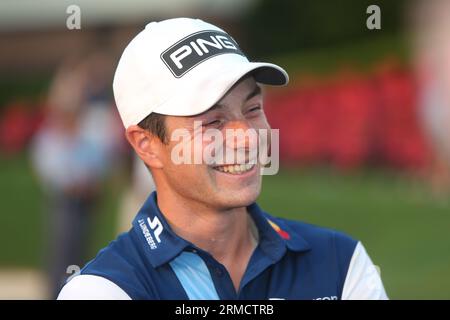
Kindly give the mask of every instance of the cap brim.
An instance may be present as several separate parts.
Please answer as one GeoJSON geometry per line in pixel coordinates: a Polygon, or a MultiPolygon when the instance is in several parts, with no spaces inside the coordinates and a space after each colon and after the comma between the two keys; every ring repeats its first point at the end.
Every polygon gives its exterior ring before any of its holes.
{"type": "Polygon", "coordinates": [[[282,68],[274,64],[268,63],[263,63],[253,62],[249,63],[255,67],[249,72],[254,75],[255,79],[258,83],[269,85],[279,86],[286,85],[289,81],[289,77],[286,71],[282,68]]]}

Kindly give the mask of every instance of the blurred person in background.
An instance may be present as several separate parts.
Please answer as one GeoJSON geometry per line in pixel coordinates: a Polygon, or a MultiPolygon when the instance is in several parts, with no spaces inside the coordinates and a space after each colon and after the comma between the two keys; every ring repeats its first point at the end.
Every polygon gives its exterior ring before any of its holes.
{"type": "Polygon", "coordinates": [[[426,135],[434,152],[434,158],[431,169],[430,176],[432,187],[437,194],[446,194],[450,189],[450,37],[450,2],[446,0],[437,0],[433,1],[417,1],[412,11],[412,29],[414,38],[416,71],[418,76],[420,86],[419,99],[419,114],[426,135]]]}
{"type": "Polygon", "coordinates": [[[89,231],[92,221],[92,210],[99,198],[101,184],[116,163],[120,148],[121,135],[117,130],[117,119],[110,97],[111,58],[103,52],[94,51],[86,56],[69,59],[58,69],[48,95],[48,116],[41,129],[36,135],[32,147],[32,163],[47,198],[48,212],[48,246],[47,255],[49,283],[51,294],[55,296],[68,275],[66,271],[69,265],[81,265],[85,263],[84,259],[89,242],[89,231]]]}

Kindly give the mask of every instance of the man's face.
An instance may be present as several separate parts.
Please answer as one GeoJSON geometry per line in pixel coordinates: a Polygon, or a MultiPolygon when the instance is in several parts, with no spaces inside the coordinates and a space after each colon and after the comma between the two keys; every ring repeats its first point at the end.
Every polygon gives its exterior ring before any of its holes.
{"type": "Polygon", "coordinates": [[[252,77],[246,77],[235,85],[217,104],[205,112],[195,116],[186,117],[166,116],[166,126],[169,142],[166,146],[162,156],[163,168],[160,172],[161,178],[166,180],[171,189],[183,198],[198,202],[216,209],[224,209],[247,206],[255,201],[260,192],[261,184],[260,166],[257,162],[257,151],[251,147],[257,145],[258,136],[254,134],[253,139],[248,137],[240,140],[229,135],[237,129],[245,131],[249,129],[257,134],[259,129],[270,130],[268,123],[263,110],[263,100],[260,88],[252,77]],[[220,147],[214,155],[221,151],[224,155],[222,165],[205,163],[177,164],[173,161],[173,154],[174,148],[180,148],[180,140],[173,141],[171,138],[173,133],[180,129],[189,132],[189,139],[184,140],[182,144],[184,151],[190,150],[193,160],[195,151],[202,155],[214,140],[208,139],[208,133],[214,129],[221,132],[224,140],[219,142],[220,147]],[[238,153],[245,156],[245,161],[254,160],[257,164],[236,166],[238,159],[238,153]]]}

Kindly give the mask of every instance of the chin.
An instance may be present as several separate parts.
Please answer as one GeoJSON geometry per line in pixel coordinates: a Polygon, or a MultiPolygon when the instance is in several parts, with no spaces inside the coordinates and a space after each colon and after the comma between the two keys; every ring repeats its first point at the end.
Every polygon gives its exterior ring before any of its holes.
{"type": "Polygon", "coordinates": [[[257,187],[245,188],[242,190],[231,190],[227,192],[220,192],[217,198],[218,198],[217,204],[220,204],[220,207],[225,208],[235,208],[246,207],[250,205],[256,201],[260,193],[260,186],[257,187]]]}

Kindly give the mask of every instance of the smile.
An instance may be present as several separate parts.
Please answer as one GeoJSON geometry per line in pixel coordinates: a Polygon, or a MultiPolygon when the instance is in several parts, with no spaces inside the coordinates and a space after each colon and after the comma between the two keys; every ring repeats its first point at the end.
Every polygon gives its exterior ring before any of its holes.
{"type": "Polygon", "coordinates": [[[255,166],[255,164],[237,164],[233,165],[225,165],[213,167],[213,169],[225,173],[237,175],[245,173],[252,170],[255,166]]]}

